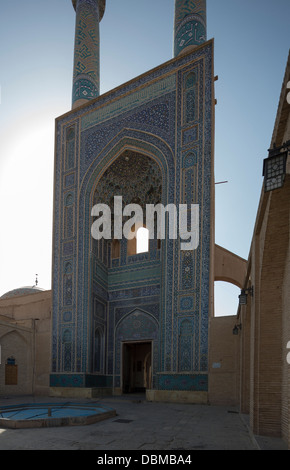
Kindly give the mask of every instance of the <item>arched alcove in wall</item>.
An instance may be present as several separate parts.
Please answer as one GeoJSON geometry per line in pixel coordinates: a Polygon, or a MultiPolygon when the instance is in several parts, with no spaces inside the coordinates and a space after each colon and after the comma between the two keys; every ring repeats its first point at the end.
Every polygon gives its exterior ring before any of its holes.
{"type": "Polygon", "coordinates": [[[1,351],[2,372],[0,375],[0,390],[5,390],[5,394],[10,391],[14,394],[24,395],[32,393],[32,384],[31,377],[33,373],[33,365],[35,361],[34,353],[32,347],[32,330],[13,328],[0,337],[1,351]],[[8,388],[12,386],[12,390],[8,388]]]}
{"type": "MultiPolygon", "coordinates": [[[[146,217],[146,211],[147,203],[154,206],[162,201],[162,175],[158,163],[152,158],[136,151],[130,150],[125,150],[119,157],[114,160],[104,173],[98,182],[94,192],[93,202],[94,206],[98,204],[105,205],[107,211],[111,218],[110,223],[110,235],[103,236],[107,241],[106,245],[111,244],[110,250],[112,259],[120,258],[123,245],[123,252],[128,256],[144,253],[149,251],[149,236],[148,231],[144,225],[146,217]],[[120,239],[120,233],[116,235],[119,239],[114,239],[116,226],[122,230],[123,239],[120,239]],[[129,237],[126,234],[131,231],[133,235],[129,237]],[[117,207],[115,197],[117,197],[119,206],[117,207]],[[122,240],[127,237],[127,244],[122,240]]],[[[103,252],[109,253],[109,247],[104,245],[104,239],[98,240],[96,236],[93,246],[93,252],[104,259],[103,252]]],[[[105,228],[101,225],[100,233],[105,228]]],[[[106,260],[105,265],[109,261],[106,254],[106,260]]],[[[95,225],[99,230],[99,224],[95,225]]]]}
{"type": "Polygon", "coordinates": [[[157,319],[150,313],[138,308],[124,316],[116,326],[115,335],[115,372],[116,376],[120,376],[120,384],[124,392],[136,391],[136,387],[144,389],[152,385],[153,376],[156,371],[158,366],[157,359],[159,325],[157,319]]]}

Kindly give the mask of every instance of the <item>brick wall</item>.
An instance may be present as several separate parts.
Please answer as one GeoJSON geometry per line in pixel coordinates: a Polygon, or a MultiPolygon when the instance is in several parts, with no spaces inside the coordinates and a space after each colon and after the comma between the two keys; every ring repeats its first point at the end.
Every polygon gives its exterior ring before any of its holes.
{"type": "Polygon", "coordinates": [[[223,405],[234,406],[238,404],[239,398],[239,348],[240,336],[233,335],[232,331],[236,323],[236,316],[227,316],[225,317],[215,317],[210,319],[210,330],[209,343],[210,347],[209,356],[209,402],[213,405],[223,405]]]}
{"type": "Polygon", "coordinates": [[[290,176],[286,176],[284,187],[270,193],[262,200],[260,207],[249,260],[248,281],[254,288],[254,298],[248,298],[248,308],[242,307],[243,322],[248,326],[244,328],[241,349],[242,366],[241,371],[241,408],[245,413],[249,409],[251,426],[255,434],[275,436],[287,435],[288,431],[288,371],[285,359],[285,343],[287,339],[290,325],[289,318],[289,279],[290,275],[289,258],[289,211],[290,189],[290,176]],[[246,372],[249,365],[250,373],[246,372]]]}

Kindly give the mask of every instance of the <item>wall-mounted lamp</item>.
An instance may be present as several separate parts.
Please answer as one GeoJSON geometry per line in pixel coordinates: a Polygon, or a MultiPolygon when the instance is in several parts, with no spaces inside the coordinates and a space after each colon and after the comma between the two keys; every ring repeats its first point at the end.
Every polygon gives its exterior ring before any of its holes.
{"type": "Polygon", "coordinates": [[[233,335],[238,335],[239,331],[239,328],[241,331],[242,327],[242,324],[237,324],[239,325],[235,325],[235,327],[233,329],[233,335]]]}
{"type": "Polygon", "coordinates": [[[239,296],[239,305],[246,305],[247,303],[247,296],[249,295],[253,296],[253,291],[254,291],[253,287],[249,287],[251,288],[241,290],[241,294],[239,296]]]}
{"type": "Polygon", "coordinates": [[[264,159],[263,168],[264,184],[264,188],[265,192],[271,191],[282,187],[284,183],[286,172],[286,166],[288,153],[290,149],[290,141],[288,141],[281,146],[282,147],[277,147],[274,145],[273,149],[269,149],[269,155],[267,159],[264,159]]]}

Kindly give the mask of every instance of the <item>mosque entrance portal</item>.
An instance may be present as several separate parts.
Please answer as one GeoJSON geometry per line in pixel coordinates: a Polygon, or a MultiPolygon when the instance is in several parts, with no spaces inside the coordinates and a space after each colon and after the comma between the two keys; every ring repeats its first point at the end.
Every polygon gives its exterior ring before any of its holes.
{"type": "Polygon", "coordinates": [[[122,372],[123,385],[122,389],[123,393],[128,393],[145,392],[146,390],[151,388],[152,372],[152,362],[151,358],[152,344],[151,342],[130,342],[126,343],[123,343],[123,351],[122,372]]]}

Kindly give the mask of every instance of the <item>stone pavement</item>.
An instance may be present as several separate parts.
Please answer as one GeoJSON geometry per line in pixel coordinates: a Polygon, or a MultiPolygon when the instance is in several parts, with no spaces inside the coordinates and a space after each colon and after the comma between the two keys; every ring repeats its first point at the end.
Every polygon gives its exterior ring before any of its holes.
{"type": "MultiPolygon", "coordinates": [[[[280,439],[256,438],[249,430],[245,417],[241,416],[235,409],[227,407],[187,404],[163,403],[146,402],[142,395],[129,395],[120,397],[105,397],[100,399],[82,400],[82,402],[95,402],[116,409],[116,416],[100,422],[83,426],[73,426],[30,429],[0,429],[0,450],[68,450],[123,451],[172,451],[203,450],[274,450],[287,449],[280,439]]],[[[19,403],[80,402],[80,400],[72,399],[63,400],[50,397],[32,397],[0,398],[0,407],[19,403]]]]}

